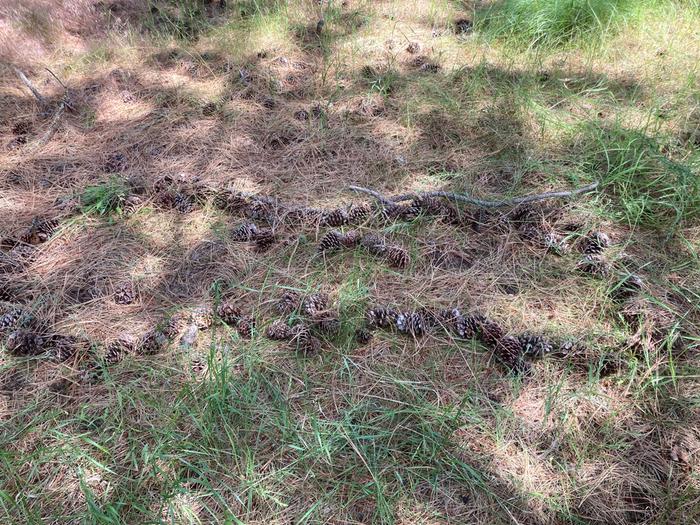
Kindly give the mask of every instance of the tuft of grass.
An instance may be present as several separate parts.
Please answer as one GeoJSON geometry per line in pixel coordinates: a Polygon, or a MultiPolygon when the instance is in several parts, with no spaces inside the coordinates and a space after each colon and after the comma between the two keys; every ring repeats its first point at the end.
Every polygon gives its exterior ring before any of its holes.
{"type": "Polygon", "coordinates": [[[640,17],[644,10],[662,3],[657,0],[504,0],[477,13],[474,27],[488,36],[506,41],[517,46],[557,48],[571,44],[598,43],[607,35],[616,31],[629,22],[640,17]]]}
{"type": "Polygon", "coordinates": [[[619,127],[608,129],[595,126],[587,130],[589,147],[586,162],[586,170],[601,177],[608,194],[612,196],[610,208],[616,219],[625,221],[632,226],[644,226],[674,229],[684,222],[689,223],[700,217],[700,182],[697,171],[697,166],[672,158],[661,140],[640,130],[636,130],[619,127]]]}
{"type": "Polygon", "coordinates": [[[128,193],[128,189],[123,180],[116,178],[112,178],[104,184],[86,187],[80,199],[84,213],[96,213],[100,215],[108,214],[114,211],[119,212],[122,204],[128,193]]]}

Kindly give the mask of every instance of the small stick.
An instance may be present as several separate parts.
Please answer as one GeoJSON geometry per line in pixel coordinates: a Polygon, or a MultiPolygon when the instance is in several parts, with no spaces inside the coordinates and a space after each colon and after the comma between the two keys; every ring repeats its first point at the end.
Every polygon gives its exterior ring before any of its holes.
{"type": "Polygon", "coordinates": [[[376,198],[386,205],[391,205],[394,203],[414,199],[418,197],[442,197],[451,200],[486,208],[494,208],[512,206],[525,203],[536,202],[549,199],[567,197],[581,194],[593,191],[598,187],[599,183],[595,182],[588,185],[568,191],[562,190],[530,195],[516,198],[498,201],[491,201],[474,198],[467,195],[450,192],[439,191],[412,193],[403,194],[392,198],[387,198],[375,191],[370,189],[356,186],[350,186],[350,190],[366,193],[376,198]]]}
{"type": "Polygon", "coordinates": [[[31,92],[39,102],[42,106],[46,106],[46,100],[39,92],[32,83],[27,77],[20,69],[15,66],[12,66],[16,74],[19,78],[31,92]]]}
{"type": "Polygon", "coordinates": [[[383,204],[390,207],[393,206],[392,200],[385,197],[377,191],[362,187],[352,185],[348,188],[353,191],[360,192],[368,194],[372,196],[378,200],[383,204]]]}
{"type": "Polygon", "coordinates": [[[66,106],[65,102],[62,102],[59,106],[52,119],[48,129],[40,139],[36,142],[34,147],[37,148],[43,146],[51,139],[58,129],[61,118],[65,110],[66,106]]]}

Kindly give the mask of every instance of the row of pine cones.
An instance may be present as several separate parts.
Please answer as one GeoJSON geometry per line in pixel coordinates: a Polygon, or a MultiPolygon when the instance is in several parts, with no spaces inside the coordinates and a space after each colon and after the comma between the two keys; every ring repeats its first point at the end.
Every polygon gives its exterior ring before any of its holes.
{"type": "Polygon", "coordinates": [[[389,244],[384,239],[376,234],[370,233],[363,235],[357,230],[351,230],[345,233],[335,230],[331,230],[324,235],[319,243],[318,248],[318,253],[325,253],[344,248],[354,248],[359,246],[366,250],[370,254],[384,258],[391,266],[400,269],[406,268],[410,263],[410,257],[407,251],[402,246],[389,244]]]}
{"type": "Polygon", "coordinates": [[[439,330],[446,331],[463,339],[477,338],[492,351],[502,365],[508,370],[517,374],[529,374],[531,366],[527,358],[538,358],[548,355],[564,355],[581,354],[585,352],[584,347],[572,341],[567,341],[557,345],[540,335],[526,333],[518,336],[509,335],[505,329],[495,321],[479,313],[463,314],[456,308],[434,311],[427,309],[404,311],[381,305],[376,305],[367,309],[365,317],[367,330],[386,329],[394,330],[417,338],[439,330]]]}

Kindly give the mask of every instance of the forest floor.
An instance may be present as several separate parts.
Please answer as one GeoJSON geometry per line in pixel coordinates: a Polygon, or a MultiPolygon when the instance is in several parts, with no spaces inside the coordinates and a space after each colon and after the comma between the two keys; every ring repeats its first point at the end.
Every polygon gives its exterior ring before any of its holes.
{"type": "Polygon", "coordinates": [[[695,0],[630,2],[621,0],[561,3],[536,1],[270,1],[5,0],[0,9],[0,522],[4,524],[238,523],[557,524],[699,523],[700,512],[700,8],[695,0]],[[492,208],[440,198],[387,201],[396,195],[445,190],[492,202],[597,183],[596,190],[564,198],[492,208]],[[349,189],[351,185],[376,190],[383,199],[349,189]]]}

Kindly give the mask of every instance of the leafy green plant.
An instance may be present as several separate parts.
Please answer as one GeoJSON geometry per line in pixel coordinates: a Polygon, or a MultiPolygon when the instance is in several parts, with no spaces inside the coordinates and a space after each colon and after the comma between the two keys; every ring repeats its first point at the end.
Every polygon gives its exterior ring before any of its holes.
{"type": "Polygon", "coordinates": [[[125,183],[120,179],[112,177],[109,181],[103,184],[87,187],[81,196],[81,202],[84,213],[96,213],[100,215],[104,215],[114,211],[119,211],[122,204],[128,193],[128,189],[125,183]]]}

